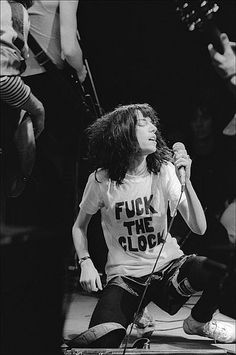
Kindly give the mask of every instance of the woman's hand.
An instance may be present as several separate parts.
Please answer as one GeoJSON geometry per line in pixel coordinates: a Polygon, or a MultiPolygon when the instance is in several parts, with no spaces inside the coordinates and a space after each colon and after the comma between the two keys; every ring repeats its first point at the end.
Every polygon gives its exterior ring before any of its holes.
{"type": "Polygon", "coordinates": [[[81,269],[80,282],[83,289],[88,292],[95,292],[99,290],[102,290],[102,285],[100,277],[98,272],[93,263],[91,259],[87,259],[81,263],[81,269]]]}
{"type": "Polygon", "coordinates": [[[189,179],[190,181],[191,171],[191,167],[192,161],[183,145],[183,149],[177,149],[174,153],[174,164],[176,168],[176,175],[177,175],[179,180],[181,181],[179,169],[182,167],[185,169],[185,177],[186,183],[189,179]]]}

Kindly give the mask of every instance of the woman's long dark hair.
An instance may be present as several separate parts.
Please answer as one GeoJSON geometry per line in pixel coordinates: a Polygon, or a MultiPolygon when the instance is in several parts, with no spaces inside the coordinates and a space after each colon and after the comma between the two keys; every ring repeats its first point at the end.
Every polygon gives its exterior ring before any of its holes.
{"type": "Polygon", "coordinates": [[[157,128],[156,134],[157,142],[157,151],[147,156],[147,165],[148,171],[157,174],[160,170],[161,164],[171,160],[171,152],[161,135],[159,128],[159,120],[155,111],[149,104],[132,104],[130,105],[120,106],[98,119],[91,125],[87,129],[89,144],[88,156],[92,163],[95,170],[100,168],[106,170],[110,179],[118,184],[121,184],[130,166],[130,162],[136,157],[140,150],[136,135],[135,129],[137,122],[137,118],[136,114],[138,109],[142,113],[144,117],[150,117],[157,128]]]}
{"type": "Polygon", "coordinates": [[[29,8],[33,5],[34,1],[35,0],[16,0],[14,1],[22,4],[22,5],[26,7],[27,10],[29,8]]]}

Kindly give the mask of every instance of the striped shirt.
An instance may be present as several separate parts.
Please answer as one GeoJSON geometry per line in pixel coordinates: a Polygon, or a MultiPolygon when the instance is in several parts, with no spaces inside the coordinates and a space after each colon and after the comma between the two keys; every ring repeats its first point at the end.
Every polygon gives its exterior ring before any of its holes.
{"type": "Polygon", "coordinates": [[[12,106],[16,108],[20,108],[26,103],[29,98],[31,91],[29,87],[30,86],[27,86],[19,76],[1,76],[0,79],[0,96],[1,100],[12,106]]]}

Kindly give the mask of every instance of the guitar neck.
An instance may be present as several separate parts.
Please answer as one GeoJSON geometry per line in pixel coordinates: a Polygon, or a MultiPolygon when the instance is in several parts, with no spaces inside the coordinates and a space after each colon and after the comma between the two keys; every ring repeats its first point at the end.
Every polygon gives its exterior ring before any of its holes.
{"type": "Polygon", "coordinates": [[[222,54],[223,52],[223,48],[220,36],[221,32],[215,25],[213,21],[213,17],[219,8],[218,4],[213,0],[207,0],[203,1],[199,0],[190,1],[182,0],[175,0],[176,6],[176,10],[179,15],[181,20],[187,27],[189,31],[199,31],[204,37],[208,44],[212,43],[215,49],[222,54]]]}

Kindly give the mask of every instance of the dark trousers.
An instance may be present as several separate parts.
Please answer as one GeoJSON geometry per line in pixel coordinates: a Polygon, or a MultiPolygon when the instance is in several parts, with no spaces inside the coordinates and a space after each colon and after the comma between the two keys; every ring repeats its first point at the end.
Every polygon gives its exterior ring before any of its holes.
{"type": "MultiPolygon", "coordinates": [[[[84,130],[90,122],[85,113],[78,93],[76,99],[74,95],[70,95],[70,93],[60,80],[60,77],[47,72],[45,73],[22,78],[28,86],[29,85],[34,95],[43,103],[45,110],[45,129],[37,140],[37,152],[34,172],[32,176],[36,179],[38,189],[44,185],[44,189],[39,191],[40,199],[47,201],[40,213],[44,217],[38,222],[41,224],[47,220],[47,224],[51,223],[53,217],[55,223],[62,221],[70,228],[73,223],[75,210],[76,196],[78,185],[82,184],[82,179],[79,175],[79,181],[76,181],[76,161],[80,164],[81,156],[88,152],[85,143],[84,130]]],[[[80,167],[80,172],[84,170],[80,167]]]]}
{"type": "MultiPolygon", "coordinates": [[[[219,304],[220,290],[220,282],[225,273],[216,267],[211,268],[208,264],[208,260],[204,257],[192,255],[192,256],[177,259],[161,272],[155,273],[147,290],[142,306],[143,308],[152,301],[157,305],[170,314],[175,314],[189,298],[192,294],[203,290],[203,294],[192,310],[192,315],[197,321],[206,322],[210,320],[213,314],[217,309],[219,304]]],[[[115,278],[109,282],[104,290],[101,298],[97,304],[91,319],[90,327],[107,322],[116,322],[127,328],[132,321],[136,312],[145,286],[142,284],[145,278],[134,279],[120,278],[115,278]]],[[[100,338],[92,345],[95,347],[119,347],[122,340],[122,335],[118,336],[115,332],[111,332],[100,338]]]]}
{"type": "MultiPolygon", "coordinates": [[[[0,294],[1,300],[0,353],[2,355],[24,354],[27,355],[56,355],[60,354],[60,349],[64,319],[62,308],[64,289],[62,239],[59,233],[52,234],[41,231],[37,231],[37,233],[30,232],[24,235],[15,235],[10,243],[2,244],[0,248],[1,276],[1,290],[0,294]],[[24,237],[29,239],[24,241],[24,237]]],[[[5,241],[4,236],[1,235],[2,241],[5,241]]],[[[6,242],[10,241],[6,237],[6,242]]]]}

